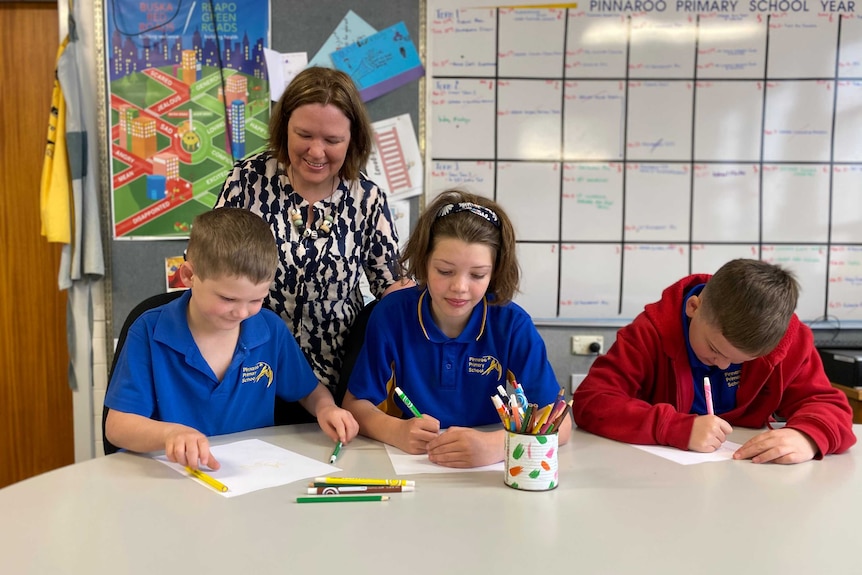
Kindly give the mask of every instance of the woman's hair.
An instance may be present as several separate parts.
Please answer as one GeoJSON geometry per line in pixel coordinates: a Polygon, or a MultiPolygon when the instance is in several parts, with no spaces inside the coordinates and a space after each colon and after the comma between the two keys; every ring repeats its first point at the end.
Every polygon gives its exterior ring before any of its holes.
{"type": "Polygon", "coordinates": [[[278,253],[274,237],[268,224],[258,215],[241,208],[220,207],[210,211],[203,212],[194,218],[186,253],[186,259],[192,264],[195,275],[203,279],[216,279],[224,277],[243,277],[256,284],[272,281],[278,264],[278,253]]]}
{"type": "Polygon", "coordinates": [[[310,67],[300,72],[290,83],[274,108],[269,125],[269,147],[276,155],[280,163],[286,167],[290,165],[288,150],[288,123],[293,112],[299,107],[311,104],[332,105],[339,109],[350,122],[351,137],[344,163],[338,175],[347,180],[356,180],[367,162],[372,149],[372,129],[365,107],[353,82],[347,74],[339,70],[321,67],[310,67]]]}
{"type": "Polygon", "coordinates": [[[490,303],[502,305],[509,302],[518,290],[520,272],[517,260],[514,229],[507,215],[497,203],[483,197],[459,190],[449,190],[440,194],[421,213],[401,257],[401,265],[408,276],[414,277],[421,286],[427,283],[428,260],[438,241],[445,238],[456,239],[469,244],[482,244],[491,247],[494,261],[488,293],[494,296],[490,303]]]}

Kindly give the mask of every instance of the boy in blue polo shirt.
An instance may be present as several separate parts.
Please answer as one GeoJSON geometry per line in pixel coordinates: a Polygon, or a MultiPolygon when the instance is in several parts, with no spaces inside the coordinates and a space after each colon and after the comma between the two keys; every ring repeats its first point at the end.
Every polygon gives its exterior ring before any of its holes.
{"type": "MultiPolygon", "coordinates": [[[[408,276],[415,276],[419,286],[391,293],[378,302],[368,322],[364,344],[352,372],[343,405],[355,415],[362,434],[397,447],[411,454],[427,453],[431,462],[450,467],[475,467],[500,462],[504,457],[505,430],[482,432],[471,427],[501,423],[491,399],[499,386],[515,380],[522,384],[528,400],[541,406],[555,402],[560,389],[547,357],[545,346],[526,311],[510,301],[518,286],[519,270],[516,258],[514,227],[497,203],[462,191],[443,192],[420,216],[401,259],[408,276]],[[397,385],[422,413],[422,417],[404,419],[400,401],[392,398],[397,385]]],[[[564,444],[572,433],[568,414],[559,429],[559,444],[564,444]]]]}
{"type": "Polygon", "coordinates": [[[215,470],[221,466],[211,454],[207,437],[273,425],[275,395],[287,401],[298,401],[316,418],[322,430],[334,441],[348,442],[358,433],[358,424],[350,413],[336,406],[329,390],[317,381],[302,353],[281,319],[273,312],[261,308],[275,274],[278,256],[275,242],[268,225],[257,215],[239,208],[222,208],[199,214],[194,221],[187,249],[187,258],[179,272],[190,291],[170,303],[144,313],[131,325],[104,402],[110,408],[106,423],[106,436],[113,445],[140,453],[165,449],[168,460],[195,468],[203,465],[215,470]]]}

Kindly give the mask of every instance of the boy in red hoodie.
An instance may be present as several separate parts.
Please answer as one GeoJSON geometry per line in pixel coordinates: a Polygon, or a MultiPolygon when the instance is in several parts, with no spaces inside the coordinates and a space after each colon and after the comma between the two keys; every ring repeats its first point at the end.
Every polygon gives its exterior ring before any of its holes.
{"type": "Polygon", "coordinates": [[[856,441],[852,428],[852,413],[845,395],[831,387],[814,344],[811,330],[795,316],[799,287],[791,272],[758,260],[737,259],[726,263],[713,275],[693,274],[667,288],[658,302],[647,305],[631,324],[621,329],[608,353],[598,357],[573,397],[573,417],[578,426],[593,433],[629,443],[666,445],[692,451],[713,452],[723,443],[734,425],[762,429],[774,414],[787,420],[783,428],[764,431],[742,445],[733,458],[750,459],[754,462],[796,463],[848,450],[856,441]]]}

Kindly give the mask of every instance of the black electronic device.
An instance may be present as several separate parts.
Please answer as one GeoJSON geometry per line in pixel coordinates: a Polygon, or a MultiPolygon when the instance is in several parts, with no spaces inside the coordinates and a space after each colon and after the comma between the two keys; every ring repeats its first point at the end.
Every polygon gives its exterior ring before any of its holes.
{"type": "Polygon", "coordinates": [[[818,348],[824,367],[825,372],[831,382],[850,387],[862,387],[862,349],[818,348]]]}

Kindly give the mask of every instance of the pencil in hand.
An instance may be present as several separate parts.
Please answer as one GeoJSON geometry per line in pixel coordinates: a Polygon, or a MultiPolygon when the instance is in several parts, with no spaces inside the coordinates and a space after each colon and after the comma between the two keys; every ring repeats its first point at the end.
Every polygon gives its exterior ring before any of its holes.
{"type": "Polygon", "coordinates": [[[343,447],[343,442],[338,441],[330,457],[329,463],[334,464],[339,456],[340,452],[343,447]]]}
{"type": "Polygon", "coordinates": [[[394,390],[396,394],[399,398],[415,417],[420,418],[423,416],[419,411],[399,387],[395,386],[394,390]]]}

